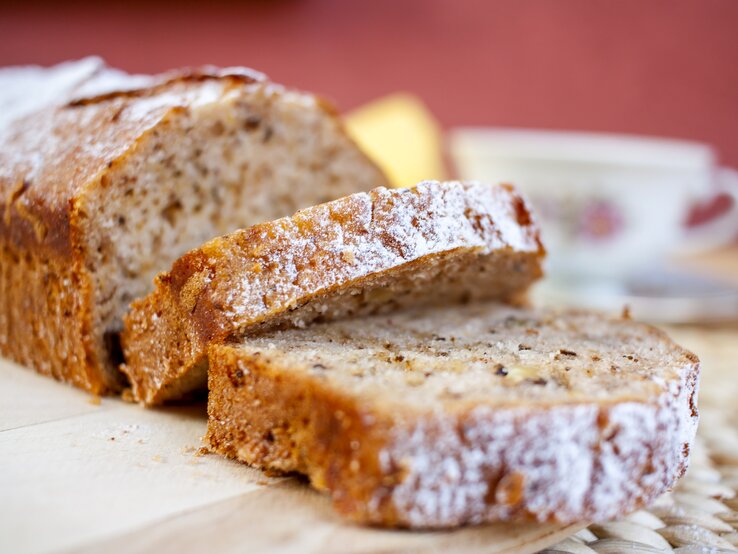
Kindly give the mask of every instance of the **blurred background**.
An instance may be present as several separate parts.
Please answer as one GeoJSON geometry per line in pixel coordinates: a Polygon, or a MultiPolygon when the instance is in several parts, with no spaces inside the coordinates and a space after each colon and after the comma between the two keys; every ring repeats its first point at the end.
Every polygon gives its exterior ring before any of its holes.
{"type": "Polygon", "coordinates": [[[716,145],[724,163],[738,166],[738,3],[733,0],[396,0],[337,0],[211,1],[43,2],[29,0],[0,5],[0,64],[48,64],[92,54],[103,56],[111,65],[133,72],[155,72],[183,65],[247,65],[263,71],[277,81],[324,94],[345,111],[395,91],[409,91],[420,96],[445,128],[471,124],[636,133],[692,139],[716,145]]]}
{"type": "Polygon", "coordinates": [[[350,130],[401,186],[420,179],[452,176],[517,182],[533,200],[540,214],[551,255],[549,289],[541,293],[545,298],[610,308],[628,302],[644,317],[671,321],[738,317],[738,298],[733,284],[738,276],[738,225],[738,175],[727,168],[738,168],[738,3],[734,0],[303,0],[136,2],[0,2],[0,65],[49,64],[93,54],[126,71],[150,73],[187,65],[246,65],[265,72],[276,81],[322,94],[347,114],[350,130]]]}

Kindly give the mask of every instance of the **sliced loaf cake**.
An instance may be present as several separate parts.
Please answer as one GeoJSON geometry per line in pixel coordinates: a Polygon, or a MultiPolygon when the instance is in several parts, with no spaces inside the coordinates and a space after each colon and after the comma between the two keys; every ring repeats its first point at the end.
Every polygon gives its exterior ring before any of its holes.
{"type": "Polygon", "coordinates": [[[252,224],[287,215],[300,208],[385,184],[385,178],[346,135],[332,108],[312,95],[284,89],[256,72],[242,68],[186,70],[155,76],[131,76],[105,67],[98,59],[88,59],[51,68],[14,68],[0,71],[0,300],[0,354],[95,393],[117,390],[126,382],[118,369],[121,355],[117,337],[130,301],[147,293],[157,272],[167,269],[177,257],[213,237],[252,224]]]}
{"type": "Polygon", "coordinates": [[[410,189],[376,189],[305,209],[294,216],[255,226],[214,240],[176,260],[170,272],[158,276],[154,292],[134,304],[126,319],[122,339],[126,362],[123,369],[130,379],[136,399],[147,404],[156,404],[207,386],[207,346],[233,338],[280,327],[302,327],[314,320],[329,320],[397,309],[404,306],[488,299],[515,300],[540,276],[543,253],[536,225],[525,202],[512,187],[458,182],[427,182],[410,189]]]}
{"type": "Polygon", "coordinates": [[[305,473],[314,487],[329,492],[337,511],[359,522],[391,526],[436,527],[514,519],[567,522],[611,519],[648,503],[672,486],[686,468],[697,423],[698,359],[654,328],[625,319],[610,319],[593,313],[537,311],[476,302],[465,306],[426,308],[278,331],[210,347],[208,445],[216,452],[272,471],[305,473]]]}

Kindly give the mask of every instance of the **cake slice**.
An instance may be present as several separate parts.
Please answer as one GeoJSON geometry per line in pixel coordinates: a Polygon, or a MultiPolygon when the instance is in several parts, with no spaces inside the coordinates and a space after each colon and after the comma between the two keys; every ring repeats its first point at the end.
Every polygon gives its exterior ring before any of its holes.
{"type": "Polygon", "coordinates": [[[291,217],[258,225],[214,240],[176,260],[170,272],[158,276],[154,292],[134,304],[126,319],[122,339],[126,363],[122,370],[129,376],[135,398],[146,404],[156,404],[207,387],[207,346],[278,327],[302,327],[313,321],[335,319],[397,309],[404,306],[487,299],[516,300],[540,275],[543,252],[537,227],[523,198],[510,186],[452,182],[426,182],[410,189],[375,189],[302,210],[291,217]]]}
{"type": "Polygon", "coordinates": [[[390,526],[432,528],[510,519],[567,522],[610,519],[647,504],[669,488],[685,470],[697,424],[698,358],[647,325],[585,312],[558,313],[476,302],[469,305],[411,309],[396,313],[313,325],[306,329],[277,330],[255,337],[210,347],[207,444],[214,451],[270,471],[303,473],[314,487],[329,492],[339,513],[360,522],[390,526]]]}
{"type": "Polygon", "coordinates": [[[0,69],[0,351],[2,355],[97,394],[122,388],[126,381],[118,370],[121,357],[118,335],[130,302],[150,291],[155,274],[168,268],[175,259],[208,239],[252,224],[287,215],[300,208],[385,184],[384,176],[347,136],[332,108],[310,94],[288,90],[269,81],[264,75],[244,68],[183,70],[154,76],[132,76],[108,68],[98,59],[87,59],[47,69],[35,67],[0,69]]]}

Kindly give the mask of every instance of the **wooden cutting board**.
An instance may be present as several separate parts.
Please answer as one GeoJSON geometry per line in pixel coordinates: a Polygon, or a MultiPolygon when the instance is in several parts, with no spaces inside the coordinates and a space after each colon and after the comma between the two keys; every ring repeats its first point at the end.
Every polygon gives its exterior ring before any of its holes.
{"type": "Polygon", "coordinates": [[[466,528],[448,532],[409,532],[363,528],[343,521],[333,514],[328,499],[294,478],[267,478],[263,473],[233,461],[198,453],[206,427],[205,405],[149,410],[114,399],[97,399],[0,358],[0,552],[154,552],[158,554],[207,551],[212,552],[334,552],[347,553],[402,552],[533,552],[556,542],[584,526],[522,525],[501,524],[466,528]]]}

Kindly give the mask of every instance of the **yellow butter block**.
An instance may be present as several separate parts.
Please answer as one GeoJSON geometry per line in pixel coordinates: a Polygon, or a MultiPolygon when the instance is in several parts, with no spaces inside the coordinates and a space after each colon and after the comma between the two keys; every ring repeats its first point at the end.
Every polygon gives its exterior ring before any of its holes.
{"type": "Polygon", "coordinates": [[[395,187],[411,186],[423,180],[430,179],[442,180],[447,177],[443,162],[442,136],[441,127],[420,99],[408,93],[398,93],[377,100],[358,108],[346,115],[344,121],[349,133],[363,150],[378,164],[395,187]]]}

